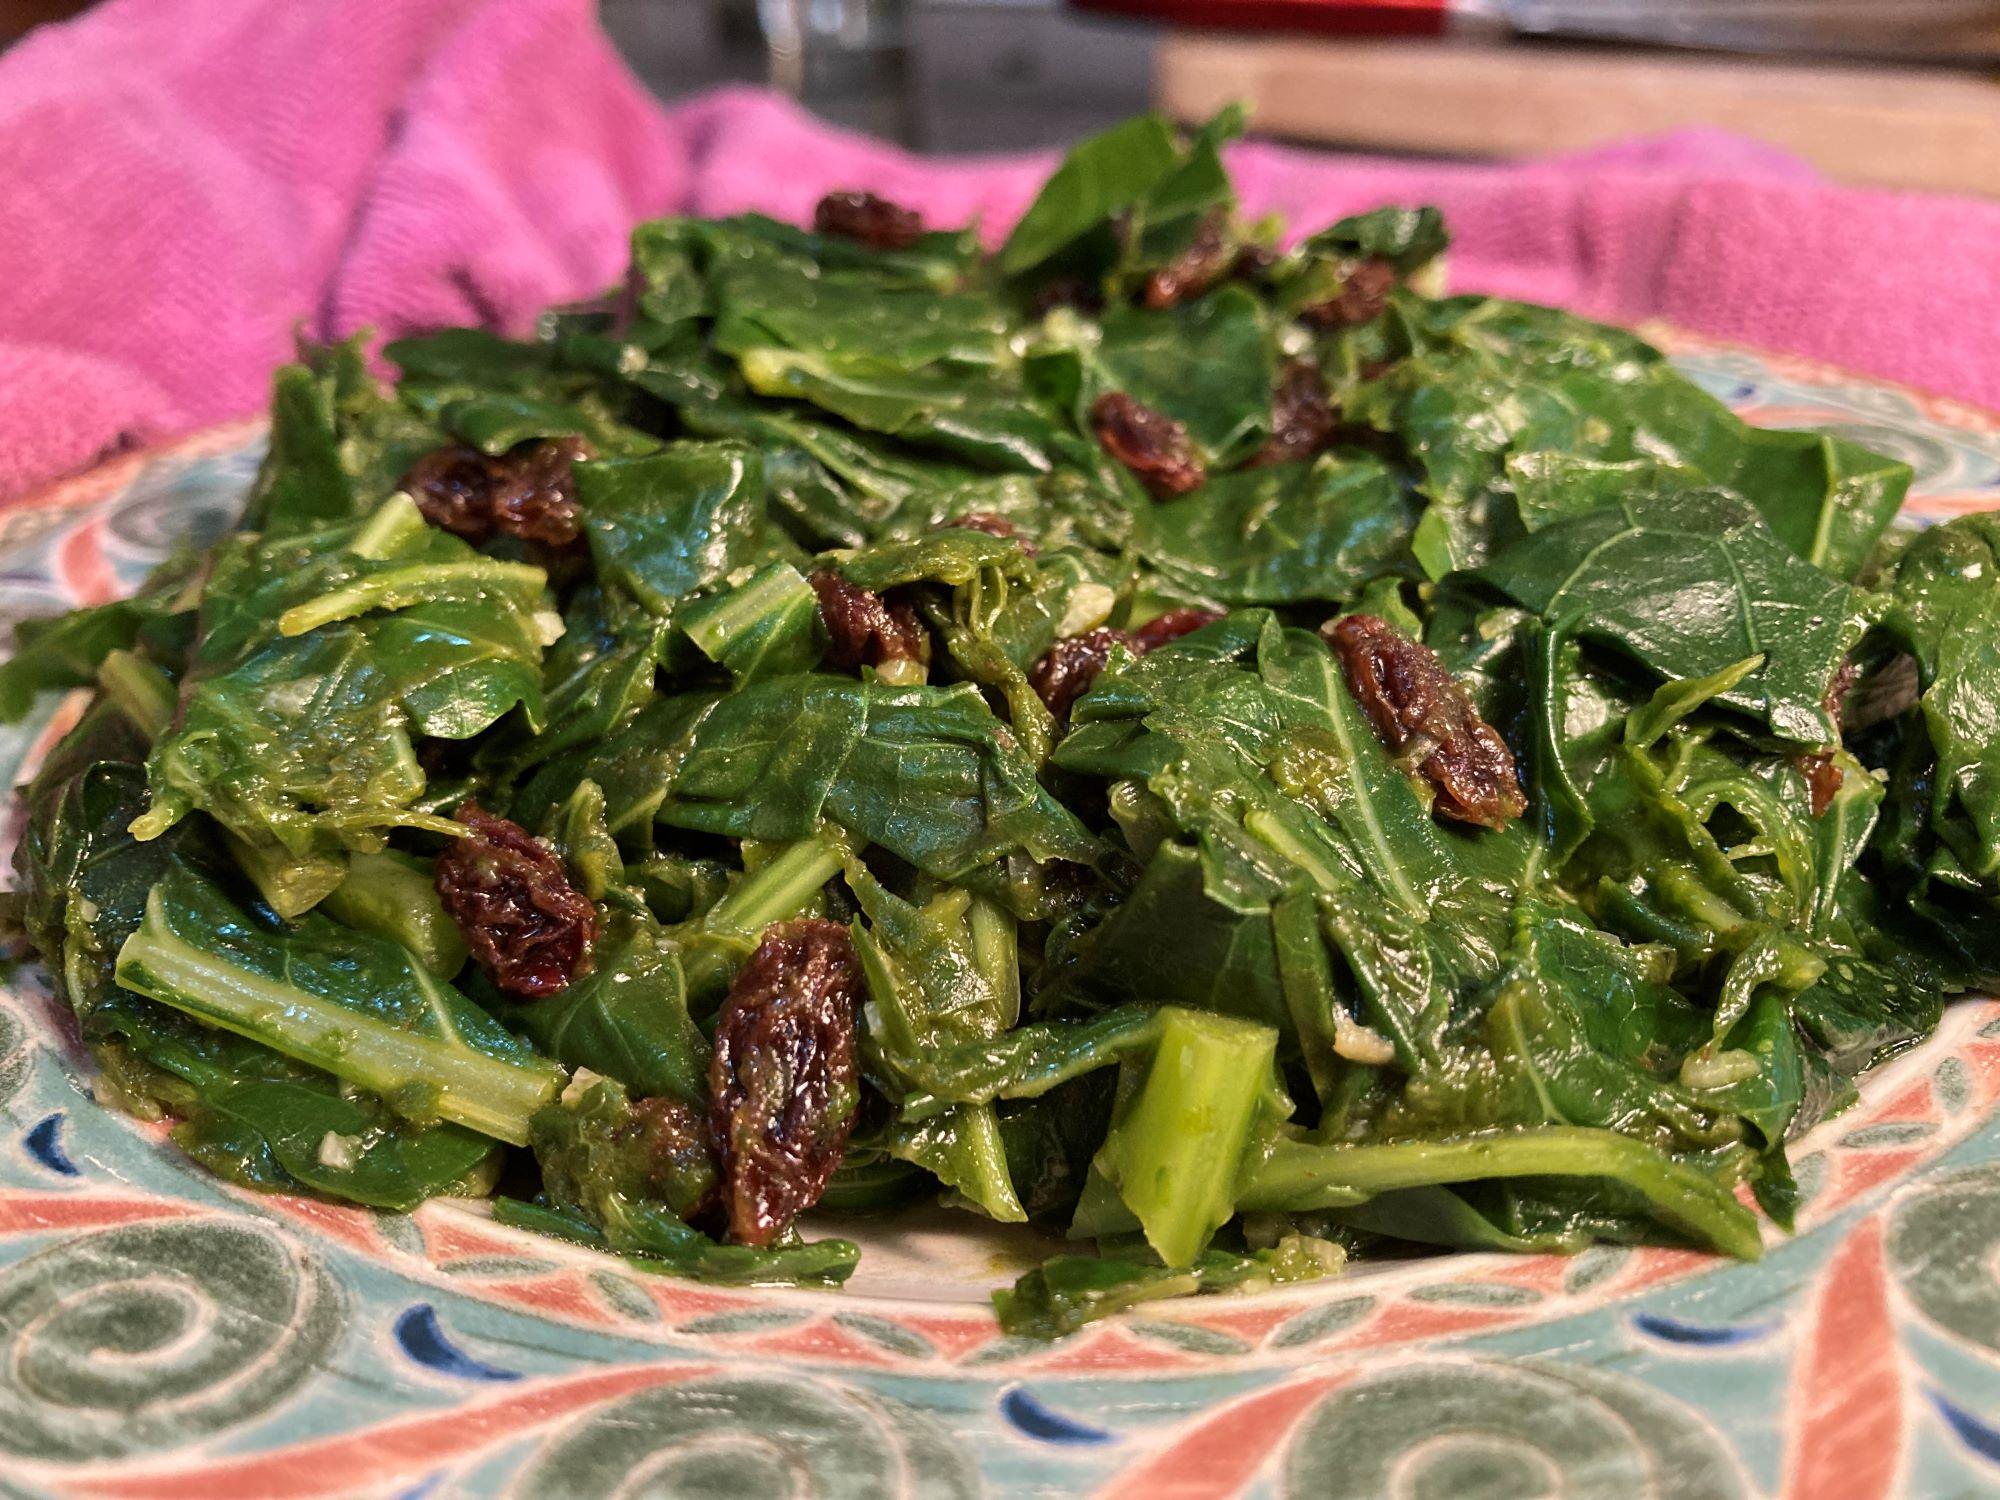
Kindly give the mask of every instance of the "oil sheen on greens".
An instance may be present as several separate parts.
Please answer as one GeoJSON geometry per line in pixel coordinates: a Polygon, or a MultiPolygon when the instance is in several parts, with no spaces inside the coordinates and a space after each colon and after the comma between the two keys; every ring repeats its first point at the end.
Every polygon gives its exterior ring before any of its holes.
{"type": "Polygon", "coordinates": [[[1943,1000],[2000,972],[2000,523],[1975,515],[1912,537],[1891,530],[1908,471],[1834,436],[1749,429],[1634,336],[1538,306],[1438,295],[1444,233],[1434,212],[1385,208],[1297,241],[1239,215],[1218,151],[1235,120],[1187,136],[1143,118],[1078,147],[995,255],[955,229],[885,252],[756,217],[648,222],[634,234],[636,300],[550,314],[524,342],[461,329],[390,344],[399,382],[378,387],[357,344],[310,348],[276,379],[271,450],[238,529],[121,602],[21,627],[0,705],[17,716],[74,687],[95,697],[28,789],[18,909],[119,1100],[233,1181],[403,1211],[434,1194],[499,1195],[502,1218],[603,1246],[649,1268],[732,1281],[839,1281],[855,1263],[841,1220],[928,1198],[1075,1242],[997,1301],[1011,1330],[1050,1335],[1144,1299],[1294,1281],[1411,1245],[1570,1252],[1600,1240],[1759,1255],[1761,1211],[1783,1228],[1797,1203],[1786,1144],[1854,1099],[1856,1076],[1934,1028],[1943,1000]],[[765,926],[805,914],[850,923],[865,978],[860,1119],[811,1229],[764,1248],[718,1243],[626,1145],[635,1100],[706,1110],[716,1012],[765,926]],[[430,885],[451,812],[468,798],[552,840],[600,916],[593,972],[543,1001],[505,998],[480,976],[430,885]],[[1425,783],[1381,745],[1318,627],[1349,611],[1377,615],[1435,650],[1511,747],[1530,810],[1498,832],[1439,820],[1425,783]],[[487,452],[576,435],[582,540],[560,554],[434,530],[397,483],[419,457],[456,443],[487,452]],[[908,604],[931,641],[925,673],[835,672],[810,575],[826,568],[908,604]],[[1145,656],[1120,650],[1061,724],[1029,685],[1056,640],[1190,606],[1220,618],[1145,656]],[[1097,444],[1091,406],[1120,391],[1182,423],[1207,482],[1159,501],[1097,444]],[[1276,384],[1300,360],[1318,367],[1340,425],[1319,451],[1267,463],[1276,384]],[[1222,235],[1216,280],[1172,306],[1148,305],[1153,273],[1222,235]],[[1396,285],[1356,319],[1322,315],[1362,265],[1396,285]]]}

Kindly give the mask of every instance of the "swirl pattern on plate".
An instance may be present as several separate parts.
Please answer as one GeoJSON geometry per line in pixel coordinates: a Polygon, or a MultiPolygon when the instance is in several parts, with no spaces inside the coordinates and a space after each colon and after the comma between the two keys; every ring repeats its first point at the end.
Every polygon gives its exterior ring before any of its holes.
{"type": "Polygon", "coordinates": [[[315,1257],[256,1221],[218,1219],[137,1224],[71,1239],[28,1257],[0,1275],[0,1417],[0,1452],[43,1461],[106,1459],[179,1448],[263,1415],[310,1377],[339,1334],[339,1298],[315,1257]]]}
{"type": "Polygon", "coordinates": [[[29,1042],[26,1029],[19,1017],[4,1004],[0,1004],[0,1103],[5,1103],[18,1091],[26,1075],[29,1061],[29,1042]]]}
{"type": "Polygon", "coordinates": [[[510,1494],[517,1500],[596,1500],[642,1493],[653,1500],[689,1497],[810,1494],[825,1500],[889,1500],[900,1495],[927,1500],[967,1500],[981,1492],[977,1476],[961,1450],[923,1414],[892,1400],[803,1380],[734,1378],[697,1381],[649,1390],[608,1406],[554,1436],[523,1469],[510,1494]]]}
{"type": "Polygon", "coordinates": [[[1375,1500],[1500,1500],[1519,1495],[1621,1495],[1633,1500],[1733,1500],[1744,1493],[1741,1479],[1717,1438],[1691,1413],[1644,1385],[1579,1367],[1435,1361],[1400,1366],[1344,1385],[1322,1400],[1296,1432],[1284,1460],[1284,1494],[1291,1500],[1375,1500]]]}

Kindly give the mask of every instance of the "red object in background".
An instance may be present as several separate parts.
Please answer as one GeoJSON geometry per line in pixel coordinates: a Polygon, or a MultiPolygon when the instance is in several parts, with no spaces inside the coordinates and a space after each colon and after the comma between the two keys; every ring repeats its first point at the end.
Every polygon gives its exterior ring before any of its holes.
{"type": "Polygon", "coordinates": [[[1453,14],[1468,9],[1460,0],[1071,0],[1076,9],[1141,18],[1169,25],[1249,31],[1280,30],[1351,36],[1434,36],[1446,33],[1453,14]]]}

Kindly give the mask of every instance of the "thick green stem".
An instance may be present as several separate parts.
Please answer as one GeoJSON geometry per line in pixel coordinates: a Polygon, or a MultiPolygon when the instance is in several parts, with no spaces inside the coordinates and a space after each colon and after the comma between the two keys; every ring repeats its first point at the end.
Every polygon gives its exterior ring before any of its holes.
{"type": "Polygon", "coordinates": [[[1281,1141],[1246,1184],[1238,1206],[1245,1211],[1305,1211],[1355,1204],[1392,1189],[1516,1177],[1595,1177],[1615,1180],[1645,1199],[1653,1216],[1700,1242],[1745,1260],[1757,1260],[1762,1250],[1755,1219],[1715,1178],[1633,1139],[1608,1130],[1573,1127],[1542,1127],[1451,1141],[1415,1141],[1370,1145],[1322,1145],[1296,1140],[1281,1141]]]}
{"type": "Polygon", "coordinates": [[[825,883],[842,869],[851,853],[841,832],[829,826],[813,837],[793,843],[748,874],[696,923],[684,942],[683,965],[691,995],[707,994],[726,982],[754,948],[765,927],[797,915],[811,903],[825,883]]]}
{"type": "MultiPolygon", "coordinates": [[[[254,843],[225,831],[223,837],[239,868],[248,876],[265,902],[276,914],[289,920],[301,916],[324,900],[344,879],[346,867],[338,856],[313,856],[297,859],[276,842],[254,843]]],[[[135,825],[134,834],[142,837],[135,825]]]]}
{"type": "Polygon", "coordinates": [[[360,527],[347,550],[369,560],[381,560],[393,556],[426,532],[428,525],[412,496],[399,492],[380,505],[360,527]]]}
{"type": "Polygon", "coordinates": [[[529,1118],[555,1095],[565,1075],[554,1062],[525,1058],[518,1063],[483,1053],[448,1036],[423,1034],[232,962],[176,932],[160,887],[149,895],[144,923],[121,948],[116,970],[119,985],[208,1023],[242,1035],[377,1094],[404,1115],[417,1120],[446,1119],[512,1144],[527,1144],[529,1118]]]}
{"type": "Polygon", "coordinates": [[[1135,1092],[1125,1100],[1095,1164],[1139,1221],[1151,1246],[1170,1267],[1190,1264],[1216,1230],[1236,1213],[1236,1185],[1271,1081],[1277,1034],[1274,1028],[1212,1014],[1169,1008],[1160,1011],[1158,1043],[1135,1092]]]}
{"type": "Polygon", "coordinates": [[[534,566],[482,558],[459,562],[415,564],[374,574],[286,609],[277,622],[281,636],[299,636],[313,629],[373,611],[391,611],[484,587],[499,591],[539,591],[547,580],[543,570],[534,566]]]}
{"type": "Polygon", "coordinates": [[[818,598],[805,576],[788,562],[774,562],[759,570],[734,589],[683,605],[676,610],[675,622],[709,659],[729,670],[739,685],[776,673],[805,670],[817,663],[821,652],[818,598]]]}
{"type": "Polygon", "coordinates": [[[448,981],[464,964],[469,952],[461,932],[445,911],[436,891],[430,861],[387,849],[378,853],[358,853],[350,856],[346,878],[321,901],[322,910],[350,927],[384,936],[406,948],[432,975],[448,981]]]}
{"type": "Polygon", "coordinates": [[[172,682],[159,667],[130,651],[112,650],[97,668],[98,681],[106,696],[149,740],[157,738],[171,723],[176,701],[176,693],[172,682]]]}
{"type": "Polygon", "coordinates": [[[1021,990],[1016,920],[1011,912],[990,897],[973,894],[968,907],[967,922],[975,964],[993,994],[1001,1030],[1012,1028],[1019,1019],[1021,990]]]}

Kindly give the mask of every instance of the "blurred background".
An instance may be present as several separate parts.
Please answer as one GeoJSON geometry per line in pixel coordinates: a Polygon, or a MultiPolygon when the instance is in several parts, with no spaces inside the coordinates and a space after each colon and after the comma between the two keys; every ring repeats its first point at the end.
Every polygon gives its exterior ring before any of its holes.
{"type": "MultiPolygon", "coordinates": [[[[600,0],[605,25],[646,83],[668,101],[726,82],[772,83],[830,121],[928,151],[966,153],[1053,146],[1150,105],[1194,119],[1233,99],[1250,104],[1255,129],[1267,136],[1429,156],[1484,158],[1539,154],[1688,126],[1725,127],[1797,153],[1837,180],[2000,196],[2000,0],[1083,0],[600,0]]],[[[0,0],[0,46],[39,25],[88,8],[78,0],[0,0]]]]}

